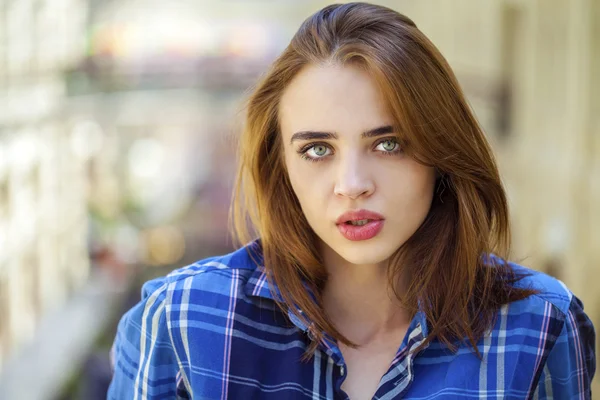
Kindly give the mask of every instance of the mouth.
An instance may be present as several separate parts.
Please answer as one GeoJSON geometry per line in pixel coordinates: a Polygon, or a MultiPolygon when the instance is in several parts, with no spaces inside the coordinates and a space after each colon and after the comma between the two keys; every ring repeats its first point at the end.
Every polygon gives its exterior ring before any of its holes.
{"type": "Polygon", "coordinates": [[[362,210],[356,210],[348,211],[339,216],[336,221],[337,225],[347,224],[348,225],[358,226],[362,226],[370,223],[374,221],[381,221],[385,218],[380,214],[376,212],[368,210],[360,209],[362,210]]]}
{"type": "Polygon", "coordinates": [[[343,223],[347,225],[358,226],[363,226],[369,223],[369,222],[376,221],[372,219],[362,219],[364,220],[361,220],[347,221],[343,223]]]}
{"type": "Polygon", "coordinates": [[[349,211],[341,215],[336,221],[337,227],[342,236],[351,241],[359,241],[371,239],[378,235],[382,229],[384,224],[384,218],[381,214],[367,210],[357,210],[355,211],[349,211]]]}

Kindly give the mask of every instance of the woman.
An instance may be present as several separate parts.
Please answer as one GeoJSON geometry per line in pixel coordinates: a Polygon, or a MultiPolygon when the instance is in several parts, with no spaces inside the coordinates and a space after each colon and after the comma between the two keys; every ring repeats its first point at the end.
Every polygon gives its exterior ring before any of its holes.
{"type": "Polygon", "coordinates": [[[327,6],[306,20],[249,99],[246,124],[240,143],[240,162],[232,212],[238,243],[246,243],[233,253],[206,259],[145,284],[142,301],[122,317],[114,345],[115,374],[108,394],[111,399],[193,398],[198,399],[378,399],[527,398],[588,399],[595,367],[594,330],[579,301],[560,281],[508,261],[509,223],[506,196],[490,149],[447,62],[410,19],[387,8],[361,3],[327,6]]]}

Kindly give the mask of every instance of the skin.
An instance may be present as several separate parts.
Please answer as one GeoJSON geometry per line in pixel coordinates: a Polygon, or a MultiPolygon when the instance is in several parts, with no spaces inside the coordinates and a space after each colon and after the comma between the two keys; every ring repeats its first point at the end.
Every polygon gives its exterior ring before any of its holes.
{"type": "Polygon", "coordinates": [[[377,128],[394,125],[382,97],[369,74],[355,66],[307,65],[286,88],[280,103],[279,115],[285,163],[291,184],[309,224],[319,238],[321,251],[329,277],[323,295],[325,309],[335,326],[349,339],[360,346],[357,350],[340,345],[349,373],[342,386],[352,399],[371,398],[403,339],[411,319],[390,293],[386,272],[389,257],[411,237],[425,219],[430,208],[435,184],[435,169],[419,163],[403,152],[392,131],[376,137],[364,137],[363,133],[377,128]],[[384,215],[384,227],[376,237],[362,241],[350,241],[340,234],[335,221],[344,211],[366,209],[384,215]],[[336,138],[319,139],[293,138],[306,131],[335,133],[336,138]],[[318,160],[313,162],[302,157],[301,151],[306,151],[303,156],[318,160]]]}

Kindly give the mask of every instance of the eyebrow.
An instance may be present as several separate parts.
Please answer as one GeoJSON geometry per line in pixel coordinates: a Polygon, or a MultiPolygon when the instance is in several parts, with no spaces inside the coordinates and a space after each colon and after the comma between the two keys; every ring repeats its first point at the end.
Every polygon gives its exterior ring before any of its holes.
{"type": "MultiPolygon", "coordinates": [[[[294,133],[291,138],[290,144],[297,140],[315,140],[313,139],[329,140],[338,139],[338,135],[334,132],[312,131],[299,131],[301,132],[294,133]]],[[[361,134],[361,138],[371,138],[385,135],[394,132],[394,128],[388,124],[387,126],[383,126],[366,131],[361,134]]]]}

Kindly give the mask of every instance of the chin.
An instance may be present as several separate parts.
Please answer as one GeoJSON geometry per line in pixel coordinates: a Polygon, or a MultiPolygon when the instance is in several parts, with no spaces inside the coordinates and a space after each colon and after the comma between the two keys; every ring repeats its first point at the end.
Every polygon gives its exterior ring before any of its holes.
{"type": "Polygon", "coordinates": [[[354,242],[348,241],[342,244],[338,244],[332,248],[339,256],[348,262],[356,265],[379,264],[389,259],[400,246],[400,244],[383,243],[383,241],[371,240],[354,242]]]}

